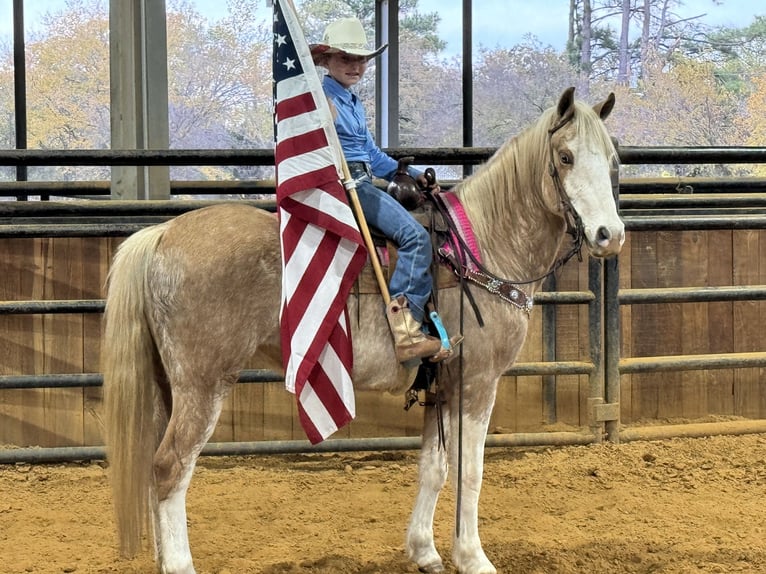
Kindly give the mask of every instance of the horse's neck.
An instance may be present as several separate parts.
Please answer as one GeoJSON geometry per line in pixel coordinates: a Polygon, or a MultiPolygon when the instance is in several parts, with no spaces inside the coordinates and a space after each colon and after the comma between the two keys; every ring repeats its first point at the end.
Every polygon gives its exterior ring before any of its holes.
{"type": "MultiPolygon", "coordinates": [[[[499,159],[493,159],[496,164],[487,164],[456,190],[474,230],[487,269],[499,276],[512,281],[525,281],[542,276],[550,269],[558,253],[565,231],[563,219],[554,215],[543,206],[541,185],[542,173],[525,183],[519,181],[517,169],[507,169],[514,166],[503,165],[499,159]]],[[[511,158],[511,165],[517,158],[511,158]]],[[[509,154],[514,150],[504,150],[509,154]]]]}

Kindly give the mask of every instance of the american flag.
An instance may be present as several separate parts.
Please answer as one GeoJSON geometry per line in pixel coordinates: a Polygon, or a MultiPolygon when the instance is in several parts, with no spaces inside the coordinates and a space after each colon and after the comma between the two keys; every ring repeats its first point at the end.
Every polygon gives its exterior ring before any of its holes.
{"type": "Polygon", "coordinates": [[[355,406],[351,374],[353,363],[351,332],[346,306],[346,300],[355,280],[365,263],[367,253],[342,183],[342,153],[329,107],[291,0],[275,0],[273,63],[275,113],[277,205],[280,222],[282,261],[281,341],[286,388],[296,394],[300,421],[312,445],[322,441],[354,418],[355,406]]]}

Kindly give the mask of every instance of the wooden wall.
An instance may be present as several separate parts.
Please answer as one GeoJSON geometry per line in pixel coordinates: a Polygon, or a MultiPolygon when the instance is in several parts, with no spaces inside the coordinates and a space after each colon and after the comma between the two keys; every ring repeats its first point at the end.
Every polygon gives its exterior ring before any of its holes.
{"type": "MultiPolygon", "coordinates": [[[[620,259],[621,287],[626,288],[766,284],[766,232],[740,230],[695,232],[631,232],[620,259]]],[[[621,308],[623,357],[764,350],[760,334],[766,302],[646,304],[621,308]]],[[[621,410],[624,423],[672,419],[694,419],[714,415],[766,418],[766,397],[760,368],[623,375],[621,410]]],[[[104,238],[60,238],[52,239],[0,239],[0,301],[35,300],[101,299],[111,254],[120,240],[104,238]]],[[[0,375],[99,372],[101,314],[49,314],[45,315],[0,315],[0,375]]],[[[100,388],[0,390],[0,444],[24,446],[102,445],[100,388]]],[[[504,377],[490,430],[501,432],[524,432],[587,426],[587,376],[557,377],[555,425],[549,424],[543,402],[542,377],[504,377]]],[[[237,385],[224,411],[212,441],[239,440],[305,439],[297,419],[293,396],[282,389],[282,383],[237,385]]],[[[357,420],[335,436],[339,438],[353,437],[419,435],[422,412],[417,406],[405,413],[402,398],[362,392],[357,397],[357,420]]],[[[557,351],[559,360],[588,360],[587,307],[565,304],[557,309],[557,351]]],[[[558,279],[559,290],[587,290],[587,263],[569,262],[558,279]]],[[[540,306],[533,313],[528,341],[519,360],[542,361],[540,306]]]]}

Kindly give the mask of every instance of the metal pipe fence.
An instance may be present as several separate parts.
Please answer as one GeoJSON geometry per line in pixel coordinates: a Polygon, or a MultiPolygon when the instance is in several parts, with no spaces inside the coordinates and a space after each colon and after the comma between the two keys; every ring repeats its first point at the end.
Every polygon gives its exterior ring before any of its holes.
{"type": "MultiPolygon", "coordinates": [[[[543,375],[547,400],[555,400],[555,376],[568,374],[589,375],[589,405],[592,410],[590,432],[521,433],[488,436],[486,446],[512,446],[586,444],[600,441],[603,435],[612,442],[681,436],[700,436],[766,431],[766,421],[748,421],[642,429],[620,429],[620,373],[766,366],[766,353],[733,353],[729,355],[625,358],[619,357],[620,306],[649,303],[765,300],[766,286],[687,287],[671,289],[619,290],[619,259],[589,262],[589,290],[585,292],[541,292],[534,301],[551,309],[560,304],[588,304],[590,361],[549,361],[516,364],[507,375],[543,375]]],[[[663,230],[766,229],[766,179],[752,178],[639,178],[621,181],[620,208],[629,231],[663,230]]],[[[146,226],[217,200],[102,202],[0,202],[0,237],[55,237],[124,236],[146,226]]],[[[82,151],[0,150],[0,165],[273,165],[273,150],[112,150],[82,151]]],[[[411,449],[420,447],[417,437],[397,437],[382,439],[329,440],[313,447],[306,441],[273,441],[209,444],[202,453],[212,455],[411,449]]],[[[721,147],[699,148],[618,148],[622,164],[766,163],[766,148],[721,147]]],[[[0,182],[0,195],[58,195],[57,190],[72,194],[108,196],[109,182],[0,182]]],[[[102,381],[99,373],[22,375],[0,377],[0,389],[75,387],[99,386],[102,381]]],[[[0,463],[98,459],[104,456],[102,447],[0,449],[0,463]]],[[[492,148],[437,148],[428,150],[401,148],[387,150],[394,157],[416,156],[418,162],[451,165],[479,163],[496,151],[492,148]]],[[[0,302],[0,314],[39,313],[103,313],[103,300],[0,302]]],[[[172,191],[179,194],[273,194],[273,182],[173,182],[172,191]]],[[[272,382],[282,380],[280,374],[258,370],[242,372],[241,382],[272,382]]],[[[238,200],[273,210],[274,200],[238,200]]],[[[544,312],[545,329],[555,329],[555,313],[544,312]]],[[[543,352],[547,360],[555,356],[555,349],[543,352]]],[[[547,413],[556,413],[549,401],[547,413]]]]}

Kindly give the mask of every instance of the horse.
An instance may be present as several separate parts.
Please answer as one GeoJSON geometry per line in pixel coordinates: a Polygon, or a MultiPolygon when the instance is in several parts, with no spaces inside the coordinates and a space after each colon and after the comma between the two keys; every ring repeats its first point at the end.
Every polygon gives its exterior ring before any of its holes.
{"type": "MultiPolygon", "coordinates": [[[[199,454],[214,430],[225,399],[247,361],[255,357],[258,365],[282,373],[279,329],[281,270],[279,226],[274,214],[249,205],[229,203],[204,207],[143,229],[128,237],[117,249],[108,275],[103,341],[104,411],[105,434],[120,552],[128,558],[138,553],[152,531],[157,569],[164,574],[195,573],[187,532],[186,495],[199,454]]],[[[576,99],[571,87],[532,124],[498,148],[491,158],[447,192],[461,203],[475,235],[483,264],[493,278],[510,278],[529,301],[559,260],[566,236],[574,226],[593,257],[607,257],[619,253],[626,231],[617,209],[611,177],[617,154],[604,122],[616,103],[613,93],[594,107],[576,99]]],[[[468,310],[461,316],[461,288],[438,288],[439,314],[449,333],[463,331],[462,349],[440,372],[440,405],[426,404],[418,466],[419,485],[405,540],[406,555],[424,573],[444,572],[445,566],[435,546],[433,524],[438,495],[449,479],[460,493],[451,556],[454,567],[463,574],[489,574],[497,571],[483,550],[478,531],[478,504],[483,472],[484,445],[499,379],[512,366],[526,336],[530,306],[512,304],[495,289],[472,288],[472,299],[483,320],[468,310]]],[[[413,379],[411,368],[397,363],[380,295],[351,292],[347,304],[352,331],[355,388],[400,394],[406,392],[413,379]]]]}

